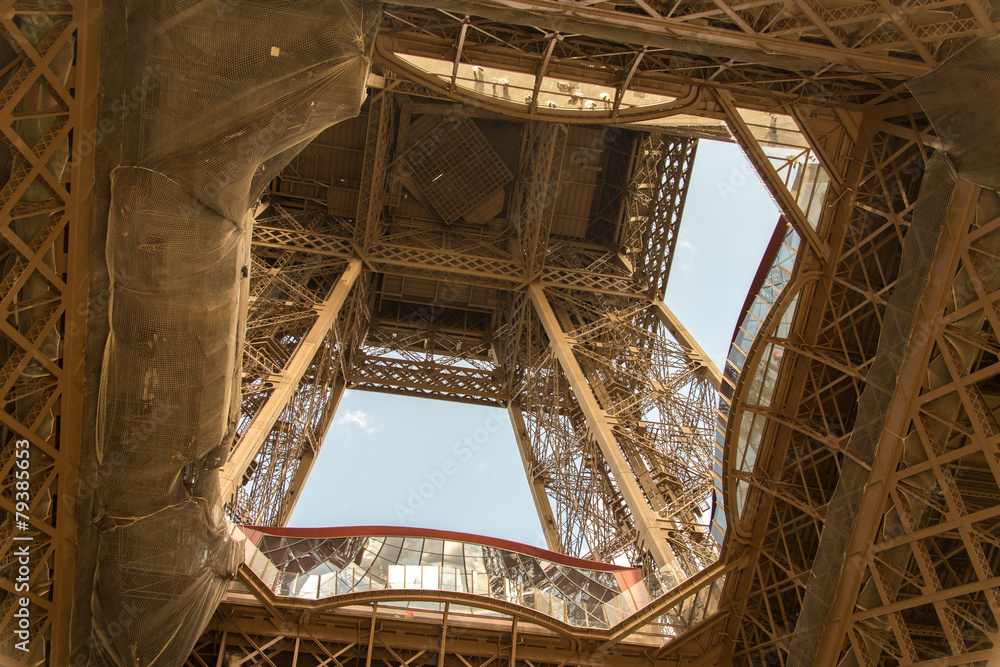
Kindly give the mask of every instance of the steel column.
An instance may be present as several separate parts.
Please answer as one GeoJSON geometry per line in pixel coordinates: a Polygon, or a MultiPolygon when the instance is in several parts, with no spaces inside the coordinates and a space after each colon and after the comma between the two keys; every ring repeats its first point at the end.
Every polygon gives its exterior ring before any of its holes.
{"type": "Polygon", "coordinates": [[[705,371],[707,378],[716,391],[721,391],[722,373],[709,356],[661,299],[656,299],[651,305],[654,314],[675,340],[679,344],[684,348],[690,361],[697,366],[705,371]]]}
{"type": "Polygon", "coordinates": [[[344,379],[339,379],[331,389],[326,410],[330,416],[327,420],[322,432],[317,434],[318,444],[313,447],[306,447],[286,492],[277,517],[276,525],[287,525],[301,495],[301,491],[304,486],[319,453],[319,445],[324,441],[330,425],[345,391],[346,383],[344,379]]]}
{"type": "Polygon", "coordinates": [[[512,402],[507,407],[522,463],[524,467],[532,497],[545,538],[548,549],[562,554],[564,550],[558,530],[558,525],[542,480],[535,473],[536,460],[532,451],[528,430],[525,422],[520,403],[512,402]]]}
{"type": "MultiPolygon", "coordinates": [[[[884,519],[882,509],[896,481],[892,474],[902,453],[902,439],[919,406],[920,389],[926,378],[928,361],[936,339],[933,334],[913,338],[924,344],[918,349],[912,342],[900,371],[892,401],[889,408],[869,480],[861,505],[863,512],[855,521],[840,574],[840,584],[816,650],[814,667],[834,667],[840,658],[841,647],[852,622],[851,616],[878,531],[884,519]]],[[[959,179],[948,215],[917,318],[943,329],[943,323],[935,320],[942,309],[955,274],[966,233],[976,214],[979,188],[959,179]]]]}
{"type": "Polygon", "coordinates": [[[768,188],[793,227],[799,235],[810,244],[824,261],[829,262],[832,252],[827,242],[821,238],[815,228],[810,224],[801,208],[784,183],[760,145],[739,113],[732,96],[728,91],[720,90],[713,93],[723,109],[728,119],[727,123],[737,139],[756,171],[764,180],[768,188]]]}
{"type": "Polygon", "coordinates": [[[648,550],[659,567],[670,571],[681,582],[688,577],[662,535],[658,517],[649,505],[623,452],[614,435],[608,415],[599,405],[587,379],[572,350],[573,342],[562,329],[539,283],[532,283],[528,288],[528,294],[549,339],[551,347],[567,377],[576,399],[585,417],[590,433],[599,446],[611,473],[630,511],[642,547],[648,550]]]}
{"type": "Polygon", "coordinates": [[[306,335],[298,345],[285,367],[275,381],[276,385],[272,394],[254,417],[232,451],[228,460],[221,470],[220,481],[223,498],[230,498],[235,492],[244,473],[256,456],[268,434],[293,395],[318,348],[335,322],[346,299],[362,270],[362,260],[356,257],[350,260],[342,275],[324,300],[317,307],[317,318],[306,335]]]}

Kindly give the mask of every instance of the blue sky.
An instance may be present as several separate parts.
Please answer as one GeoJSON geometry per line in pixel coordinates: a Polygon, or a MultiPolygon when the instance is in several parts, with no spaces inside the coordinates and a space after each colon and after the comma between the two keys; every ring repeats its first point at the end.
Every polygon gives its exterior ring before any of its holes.
{"type": "MultiPolygon", "coordinates": [[[[307,527],[361,525],[396,525],[454,530],[508,539],[538,546],[545,546],[509,420],[504,410],[383,394],[346,392],[289,525],[307,527]]],[[[779,216],[778,208],[736,145],[704,140],[700,141],[665,301],[719,366],[723,362],[750,283],[779,216]]]]}

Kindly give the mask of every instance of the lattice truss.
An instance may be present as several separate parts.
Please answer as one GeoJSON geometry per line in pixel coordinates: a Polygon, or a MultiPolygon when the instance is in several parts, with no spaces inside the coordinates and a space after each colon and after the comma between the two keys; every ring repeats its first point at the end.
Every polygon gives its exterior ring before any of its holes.
{"type": "MultiPolygon", "coordinates": [[[[743,484],[747,524],[732,528],[740,537],[724,557],[741,567],[726,580],[725,646],[736,664],[789,664],[790,646],[810,623],[800,617],[831,500],[840,480],[859,402],[891,296],[929,147],[941,145],[917,107],[896,82],[927,71],[978,34],[996,34],[995,7],[979,3],[889,6],[872,2],[834,9],[800,3],[738,7],[720,2],[663,9],[656,4],[576,7],[583,18],[601,12],[628,19],[629,32],[606,33],[531,15],[506,22],[503,2],[480,2],[492,15],[390,6],[378,49],[389,78],[371,107],[353,251],[381,273],[494,289],[499,319],[484,326],[445,308],[423,321],[426,303],[371,311],[362,357],[369,362],[370,389],[516,406],[526,425],[522,451],[541,518],[551,516],[555,537],[549,543],[572,553],[620,556],[669,578],[713,556],[697,536],[704,533],[697,492],[683,493],[657,467],[695,444],[657,403],[685,373],[661,343],[631,346],[626,342],[656,329],[645,315],[607,322],[596,310],[638,314],[624,297],[654,298],[664,283],[638,247],[668,261],[676,227],[662,215],[657,240],[644,242],[642,213],[656,210],[657,163],[642,164],[651,152],[605,134],[609,173],[632,174],[623,192],[622,257],[569,242],[550,231],[554,183],[573,151],[565,126],[529,121],[520,140],[536,157],[516,164],[512,212],[524,220],[511,235],[429,233],[390,224],[392,186],[379,178],[392,162],[393,97],[463,101],[458,65],[496,63],[540,79],[549,74],[617,87],[607,118],[641,120],[643,112],[623,103],[625,90],[636,89],[673,96],[672,107],[649,110],[649,117],[684,113],[725,120],[801,237],[799,269],[758,334],[747,365],[767,354],[783,362],[781,376],[767,380],[776,400],[763,405],[745,398],[755,374],[749,372],[738,387],[729,432],[746,412],[768,419],[753,473],[730,470],[729,484],[743,484]],[[425,75],[399,56],[413,52],[455,62],[452,78],[425,75]],[[829,193],[805,200],[803,181],[822,170],[829,176],[829,193]],[[656,41],[687,35],[701,42],[698,52],[656,41]],[[660,534],[671,548],[652,557],[649,535],[660,534]],[[661,381],[638,384],[630,373],[639,368],[661,381]],[[865,125],[850,104],[869,104],[865,125]],[[643,501],[627,503],[625,480],[643,501]],[[621,361],[596,351],[623,350],[621,361]]],[[[857,537],[837,605],[839,624],[825,625],[817,664],[891,664],[943,660],[940,664],[978,664],[996,637],[995,444],[989,379],[996,348],[993,320],[989,223],[954,236],[974,299],[952,303],[946,331],[930,331],[922,348],[935,371],[924,378],[922,407],[899,418],[891,432],[912,434],[862,521],[873,538],[857,537]]],[[[271,243],[349,260],[345,237],[276,223],[271,243]]],[[[707,425],[699,379],[678,389],[696,426],[707,425]]],[[[541,119],[546,109],[479,100],[478,104],[512,117],[541,119]]],[[[609,217],[599,201],[593,209],[597,235],[609,217]]],[[[680,161],[694,157],[691,144],[676,148],[680,161]]],[[[706,130],[678,126],[677,132],[706,136],[706,130]]],[[[562,7],[560,0],[536,0],[537,7],[562,7]]]]}
{"type": "Polygon", "coordinates": [[[1000,430],[995,382],[1000,325],[994,304],[1000,294],[995,251],[1000,232],[1000,202],[995,191],[983,191],[972,217],[961,221],[957,272],[945,298],[943,325],[927,331],[930,353],[929,370],[906,417],[902,451],[895,457],[897,482],[880,504],[882,526],[876,542],[868,547],[866,567],[859,573],[862,583],[846,634],[852,654],[874,660],[885,653],[905,662],[961,654],[970,665],[994,659],[1000,632],[1000,593],[997,584],[1000,567],[1000,459],[996,445],[1000,430]]]}
{"type": "MultiPolygon", "coordinates": [[[[764,99],[793,99],[805,104],[822,105],[830,101],[862,104],[878,100],[886,92],[885,72],[900,80],[925,72],[968,44],[979,34],[995,34],[997,5],[981,0],[920,2],[892,4],[870,0],[837,5],[812,1],[740,3],[721,0],[672,2],[628,0],[610,6],[582,6],[571,0],[540,0],[525,5],[498,0],[470,2],[455,0],[446,7],[428,0],[424,2],[392,2],[385,12],[388,20],[377,48],[394,69],[414,71],[392,56],[419,44],[412,53],[457,63],[449,82],[423,75],[419,82],[443,93],[459,94],[459,61],[489,67],[502,55],[503,67],[539,78],[533,92],[536,99],[541,79],[547,75],[598,83],[617,89],[604,111],[609,119],[661,117],[664,110],[631,110],[623,100],[626,90],[670,91],[677,99],[667,111],[711,110],[689,87],[709,82],[764,99]]],[[[547,110],[530,102],[525,109],[506,104],[505,112],[539,116],[547,110]]]]}
{"type": "MultiPolygon", "coordinates": [[[[616,255],[614,233],[618,212],[613,202],[602,202],[595,222],[606,230],[608,249],[586,248],[549,235],[552,212],[565,173],[564,152],[589,168],[595,149],[568,146],[565,126],[539,123],[525,124],[510,216],[525,222],[503,228],[489,226],[473,231],[460,227],[417,225],[383,214],[393,208],[393,181],[384,179],[392,154],[398,111],[394,95],[385,92],[372,99],[365,122],[368,129],[360,188],[363,192],[355,219],[342,219],[311,210],[284,209],[285,196],[272,192],[275,215],[256,221],[244,367],[244,410],[234,451],[246,450],[228,468],[230,484],[243,484],[232,512],[248,522],[278,523],[287,518],[303,480],[301,457],[311,461],[336,401],[330,384],[338,378],[353,388],[501,406],[508,404],[521,355],[514,341],[503,350],[490,329],[501,320],[493,304],[524,287],[530,276],[541,274],[544,283],[620,294],[651,295],[662,292],[696,143],[691,139],[611,131],[596,137],[618,155],[623,183],[617,206],[626,209],[634,242],[616,255]],[[325,380],[306,372],[300,391],[292,398],[287,386],[299,376],[287,372],[305,334],[316,328],[316,314],[332,280],[359,254],[368,270],[360,282],[378,281],[377,296],[355,290],[347,303],[358,315],[338,318],[338,341],[330,355],[336,370],[325,380]],[[402,281],[421,290],[433,288],[431,301],[386,298],[402,281]],[[338,343],[349,330],[355,337],[349,350],[338,343]],[[652,276],[661,283],[655,289],[645,282],[652,276]],[[618,258],[641,268],[631,272],[618,258]],[[263,442],[260,457],[247,458],[263,442]],[[279,397],[274,387],[286,387],[279,397]],[[250,428],[256,418],[262,428],[250,428]]],[[[302,180],[302,167],[295,167],[296,178],[302,180]]],[[[302,200],[291,198],[290,205],[301,206],[302,200]]]]}
{"type": "Polygon", "coordinates": [[[86,234],[89,199],[74,186],[85,182],[93,166],[80,147],[94,148],[81,137],[81,114],[94,109],[79,102],[95,92],[79,79],[92,74],[96,61],[77,46],[90,32],[79,24],[86,11],[85,3],[22,6],[9,1],[0,5],[0,180],[0,624],[4,629],[0,650],[4,660],[39,666],[47,661],[68,662],[68,618],[72,595],[73,549],[76,473],[79,463],[79,387],[82,373],[83,315],[80,285],[86,275],[86,234]],[[76,83],[69,74],[76,65],[76,83]]]}
{"type": "MultiPolygon", "coordinates": [[[[675,577],[694,574],[716,559],[715,544],[707,536],[707,511],[711,495],[710,460],[716,395],[701,370],[693,365],[687,352],[666,333],[646,303],[566,292],[552,295],[553,309],[568,326],[567,333],[573,341],[573,352],[613,430],[616,441],[661,528],[659,538],[666,541],[680,563],[680,570],[659,573],[667,590],[677,583],[675,577]]],[[[567,553],[606,561],[622,558],[645,569],[654,590],[660,590],[654,560],[641,545],[648,538],[637,533],[628,507],[603,454],[592,436],[573,389],[548,343],[536,316],[530,311],[521,314],[519,326],[528,330],[525,341],[529,356],[514,397],[522,409],[531,445],[531,476],[541,481],[553,505],[562,547],[567,553]]],[[[518,309],[517,300],[512,300],[512,309],[518,309]]]]}
{"type": "Polygon", "coordinates": [[[626,203],[619,243],[633,261],[639,280],[648,286],[652,294],[662,299],[665,293],[669,270],[672,264],[689,178],[696,154],[697,142],[668,140],[662,136],[650,135],[634,146],[632,175],[627,194],[624,199],[626,203]]]}
{"type": "MultiPolygon", "coordinates": [[[[416,667],[484,667],[501,661],[516,667],[534,667],[576,663],[590,664],[610,659],[624,667],[638,667],[656,654],[655,643],[631,644],[620,641],[630,630],[649,622],[650,618],[626,621],[618,631],[568,627],[555,632],[538,623],[540,617],[514,605],[495,609],[489,623],[470,622],[469,608],[456,601],[435,601],[432,596],[441,592],[425,591],[419,606],[403,607],[387,602],[358,601],[335,615],[326,614],[321,625],[310,621],[320,614],[307,612],[300,623],[288,624],[288,615],[296,612],[277,599],[270,609],[246,605],[235,599],[224,601],[185,664],[191,667],[200,667],[222,658],[233,667],[276,664],[332,665],[342,667],[412,665],[416,667]]],[[[694,606],[703,606],[709,586],[702,582],[683,595],[666,601],[655,610],[662,625],[646,626],[647,631],[665,635],[682,632],[694,606]],[[698,591],[701,602],[693,601],[698,591]]],[[[714,665],[710,633],[703,631],[714,624],[711,620],[686,635],[683,647],[676,650],[686,664],[714,665]]]]}
{"type": "MultiPolygon", "coordinates": [[[[291,508],[285,500],[296,479],[308,473],[308,465],[301,471],[303,456],[311,460],[318,451],[337,404],[338,380],[342,386],[351,366],[351,356],[365,335],[368,280],[355,283],[329,331],[319,331],[320,342],[307,361],[302,373],[263,440],[256,458],[245,472],[239,491],[229,510],[233,516],[245,524],[273,524],[286,520],[291,508]]],[[[306,253],[289,248],[281,249],[258,244],[252,256],[244,355],[243,405],[237,431],[240,439],[268,401],[275,400],[275,386],[289,383],[282,375],[310,332],[316,332],[321,311],[347,267],[345,259],[306,253]]],[[[320,215],[301,215],[296,219],[281,210],[272,220],[260,220],[261,238],[274,238],[265,231],[280,226],[302,233],[348,236],[354,231],[347,221],[320,215]]]]}
{"type": "Polygon", "coordinates": [[[799,332],[790,340],[781,340],[785,364],[796,364],[796,372],[785,372],[799,378],[797,398],[787,400],[784,411],[751,403],[744,409],[761,412],[785,425],[786,438],[775,442],[787,449],[768,456],[773,466],[746,479],[752,486],[744,513],[765,514],[757,561],[744,576],[751,578],[742,607],[748,622],[739,623],[738,655],[743,663],[787,659],[787,645],[801,607],[807,579],[799,574],[810,571],[824,522],[823,509],[836,487],[842,453],[850,431],[865,372],[872,362],[884,298],[892,287],[898,264],[900,236],[915,201],[922,161],[915,143],[880,134],[865,148],[863,158],[869,167],[860,180],[858,201],[854,213],[839,210],[838,260],[816,288],[824,308],[822,323],[811,331],[812,340],[802,340],[799,332]]]}
{"type": "MultiPolygon", "coordinates": [[[[891,120],[891,131],[869,133],[843,154],[851,157],[832,173],[855,190],[854,204],[830,206],[819,229],[830,242],[831,262],[820,274],[793,281],[757,338],[748,361],[767,355],[784,365],[769,402],[744,398],[731,428],[747,413],[767,418],[755,473],[733,473],[733,483],[747,485],[743,525],[756,524],[749,548],[730,555],[749,554],[752,564],[727,586],[736,611],[729,627],[737,635],[733,653],[736,664],[983,665],[996,654],[998,606],[996,573],[1000,563],[997,518],[1000,506],[996,408],[992,379],[997,372],[996,277],[993,237],[1000,223],[996,193],[963,186],[956,190],[909,347],[903,349],[899,383],[907,383],[903,398],[882,412],[887,418],[874,456],[876,472],[865,490],[858,518],[837,515],[832,501],[849,463],[846,451],[858,432],[855,422],[892,292],[908,287],[898,281],[902,251],[929,154],[916,137],[929,129],[924,119],[913,116],[891,120]],[[815,616],[816,604],[807,602],[807,583],[814,585],[823,531],[842,534],[848,550],[830,597],[830,616],[815,616]],[[803,320],[803,303],[818,309],[803,320]]],[[[740,386],[749,386],[754,374],[746,373],[740,386]]],[[[806,249],[799,261],[807,262],[814,250],[806,249]]]]}

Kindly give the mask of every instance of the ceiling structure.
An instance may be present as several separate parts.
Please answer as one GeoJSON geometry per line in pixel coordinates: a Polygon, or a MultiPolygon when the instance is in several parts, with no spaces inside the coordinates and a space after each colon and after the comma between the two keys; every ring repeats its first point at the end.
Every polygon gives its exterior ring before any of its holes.
{"type": "MultiPolygon", "coordinates": [[[[295,410],[311,410],[310,422],[270,408],[287,405],[286,392],[325,395],[346,387],[509,408],[550,545],[582,556],[613,558],[640,543],[658,544],[669,525],[690,524],[692,531],[704,537],[711,483],[709,462],[713,429],[712,376],[719,373],[699,353],[701,366],[693,366],[682,342],[672,340],[668,329],[682,330],[662,301],[697,140],[602,127],[565,126],[475,116],[477,113],[440,101],[381,90],[358,118],[325,131],[275,181],[254,226],[255,278],[251,279],[244,425],[223,477],[242,484],[231,512],[242,524],[281,525],[288,519],[337,402],[293,400],[295,410]],[[322,318],[312,318],[314,303],[339,304],[329,352],[313,353],[306,347],[275,354],[283,346],[331,328],[322,318]],[[603,462],[616,438],[629,437],[628,458],[603,462]],[[344,210],[371,195],[369,226],[344,210]],[[354,148],[367,135],[368,150],[376,151],[368,173],[354,148]],[[315,355],[299,378],[290,373],[300,349],[315,355]],[[597,443],[585,436],[595,422],[605,431],[597,443]],[[626,507],[619,507],[617,486],[634,495],[626,507]]],[[[642,546],[628,557],[638,564],[650,552],[678,583],[714,559],[712,547],[683,565],[678,560],[700,551],[679,531],[672,549],[642,546]]]]}
{"type": "MultiPolygon", "coordinates": [[[[663,596],[611,628],[562,628],[517,606],[495,607],[491,622],[451,616],[451,606],[494,603],[424,591],[409,596],[426,604],[417,618],[393,606],[393,596],[366,595],[327,606],[278,599],[245,564],[187,661],[192,665],[452,665],[525,664],[997,665],[1000,472],[997,372],[998,165],[976,147],[995,145],[989,111],[996,96],[998,7],[989,1],[891,2],[581,2],[566,0],[386,3],[374,47],[374,71],[361,115],[324,130],[279,173],[254,211],[238,436],[219,477],[233,517],[270,526],[286,522],[345,387],[506,407],[550,549],[600,559],[626,557],[663,596]],[[697,137],[737,140],[782,209],[789,229],[773,246],[724,370],[716,370],[662,301],[697,137]],[[640,630],[709,590],[719,597],[716,611],[651,641],[640,630]]],[[[77,532],[76,507],[101,481],[77,474],[84,415],[83,366],[97,101],[100,5],[81,0],[63,6],[4,2],[3,119],[3,308],[3,554],[30,544],[29,652],[4,643],[3,654],[15,664],[72,664],[69,628],[77,532]],[[26,492],[15,481],[18,440],[31,442],[31,481],[26,492]]],[[[3,561],[3,626],[14,627],[18,562],[3,561]]],[[[128,614],[103,621],[128,626],[128,614]]]]}

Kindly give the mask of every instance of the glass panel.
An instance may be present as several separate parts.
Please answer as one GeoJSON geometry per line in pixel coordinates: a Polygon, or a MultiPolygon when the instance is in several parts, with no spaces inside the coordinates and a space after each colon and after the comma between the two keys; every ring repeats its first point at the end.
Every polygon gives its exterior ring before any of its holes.
{"type": "Polygon", "coordinates": [[[422,555],[420,551],[414,551],[409,549],[403,548],[400,553],[396,563],[403,565],[419,565],[421,556],[422,555]]]}
{"type": "Polygon", "coordinates": [[[422,565],[435,566],[439,567],[443,565],[443,556],[439,553],[432,553],[424,552],[421,557],[420,564],[422,565]]]}
{"type": "MultiPolygon", "coordinates": [[[[565,565],[497,547],[419,538],[386,538],[382,541],[366,539],[359,544],[379,548],[379,556],[372,550],[358,549],[359,542],[352,538],[304,539],[266,536],[267,551],[245,550],[246,558],[252,562],[257,558],[271,588],[279,595],[309,599],[334,597],[359,591],[393,589],[462,591],[503,600],[542,611],[567,622],[590,627],[605,627],[625,617],[636,607],[633,595],[647,603],[650,594],[639,582],[623,593],[616,572],[565,565]],[[307,568],[305,572],[281,572],[271,557],[290,568],[307,568]],[[371,566],[365,569],[350,561],[338,569],[338,564],[351,557],[371,566]],[[442,562],[447,558],[448,564],[427,564],[428,560],[442,562]],[[399,546],[421,546],[421,552],[399,546]],[[389,552],[398,556],[394,561],[384,557],[389,552]]],[[[403,601],[386,606],[409,610],[439,609],[440,603],[403,601]]],[[[495,618],[502,615],[477,609],[472,615],[495,618]]]]}
{"type": "Polygon", "coordinates": [[[776,328],[775,334],[775,338],[786,339],[789,334],[797,305],[798,294],[795,294],[782,316],[776,328]]]}
{"type": "Polygon", "coordinates": [[[295,584],[298,574],[281,572],[278,576],[273,589],[276,595],[281,596],[294,596],[295,584]]]}
{"type": "Polygon", "coordinates": [[[320,576],[319,595],[320,598],[330,597],[336,594],[336,587],[337,575],[332,573],[330,574],[325,574],[320,576]]]}
{"type": "Polygon", "coordinates": [[[775,344],[770,351],[770,358],[767,369],[759,402],[762,405],[770,405],[775,387],[778,373],[783,357],[783,348],[775,344]]]}
{"type": "Polygon", "coordinates": [[[393,589],[400,589],[405,588],[406,583],[405,574],[406,567],[399,565],[390,565],[388,568],[388,588],[393,589]]]}
{"type": "Polygon", "coordinates": [[[742,513],[746,498],[747,488],[746,482],[742,480],[737,480],[735,490],[736,488],[736,502],[737,516],[742,516],[742,513]]]}

